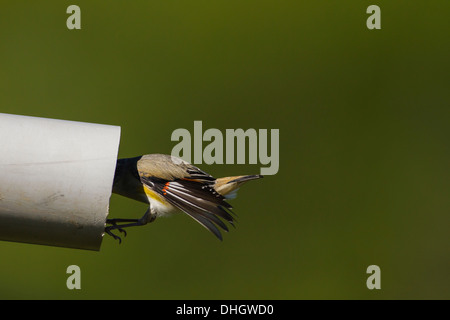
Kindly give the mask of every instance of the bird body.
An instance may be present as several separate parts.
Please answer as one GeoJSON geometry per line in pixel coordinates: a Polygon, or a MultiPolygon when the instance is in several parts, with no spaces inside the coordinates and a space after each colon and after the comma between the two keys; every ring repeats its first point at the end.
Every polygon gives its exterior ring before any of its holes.
{"type": "Polygon", "coordinates": [[[225,200],[234,198],[239,187],[244,183],[251,180],[262,178],[262,175],[253,175],[226,177],[217,179],[184,160],[173,156],[161,154],[150,154],[133,158],[119,159],[117,163],[112,192],[132,199],[149,204],[149,208],[141,219],[111,219],[106,221],[113,225],[104,229],[107,233],[115,237],[110,231],[117,228],[122,232],[124,227],[143,225],[152,221],[156,218],[178,211],[186,213],[218,237],[223,239],[217,226],[228,232],[227,226],[222,219],[233,225],[234,217],[230,214],[232,208],[225,200]],[[129,224],[118,225],[117,222],[134,222],[129,224]]]}

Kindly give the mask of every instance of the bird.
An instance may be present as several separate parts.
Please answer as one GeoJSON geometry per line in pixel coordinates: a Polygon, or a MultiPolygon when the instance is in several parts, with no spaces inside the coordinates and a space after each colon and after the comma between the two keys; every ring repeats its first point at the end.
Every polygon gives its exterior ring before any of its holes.
{"type": "Polygon", "coordinates": [[[142,217],[138,219],[107,219],[104,232],[120,242],[122,238],[111,231],[117,230],[127,236],[125,228],[144,225],[153,222],[156,218],[169,215],[175,212],[183,212],[192,218],[216,236],[219,240],[223,240],[219,227],[227,233],[229,230],[223,219],[234,227],[235,216],[231,206],[226,200],[236,198],[238,189],[245,183],[252,180],[263,178],[261,174],[223,177],[217,179],[197,167],[182,159],[171,155],[161,154],[149,154],[136,157],[117,159],[112,191],[113,193],[148,204],[148,208],[142,217]]]}

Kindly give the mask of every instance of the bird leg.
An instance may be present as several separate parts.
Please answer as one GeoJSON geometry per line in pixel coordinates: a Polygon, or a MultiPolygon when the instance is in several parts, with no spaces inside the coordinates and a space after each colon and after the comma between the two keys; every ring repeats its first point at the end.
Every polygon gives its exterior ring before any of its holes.
{"type": "Polygon", "coordinates": [[[112,219],[107,219],[105,223],[110,224],[116,228],[111,228],[108,230],[114,229],[118,229],[118,231],[124,233],[124,236],[127,236],[127,233],[121,226],[116,224],[122,222],[132,222],[137,223],[138,221],[138,219],[125,219],[116,218],[112,219]]]}
{"type": "Polygon", "coordinates": [[[122,219],[118,218],[114,219],[106,219],[106,223],[112,225],[105,227],[105,232],[116,240],[119,240],[119,245],[121,242],[121,238],[110,231],[116,229],[123,233],[126,237],[127,233],[123,228],[135,226],[141,226],[154,221],[157,216],[151,212],[150,207],[143,216],[139,219],[122,219]],[[132,223],[116,224],[122,222],[130,222],[132,223]]]}

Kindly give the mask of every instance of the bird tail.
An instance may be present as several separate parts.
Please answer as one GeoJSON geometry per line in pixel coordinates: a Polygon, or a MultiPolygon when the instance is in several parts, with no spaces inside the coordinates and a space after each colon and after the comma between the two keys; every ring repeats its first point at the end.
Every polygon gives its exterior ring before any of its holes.
{"type": "Polygon", "coordinates": [[[258,179],[264,177],[261,175],[245,175],[241,176],[237,176],[218,178],[215,182],[214,188],[217,192],[223,196],[228,199],[232,199],[237,196],[237,192],[241,185],[248,181],[258,179]]]}

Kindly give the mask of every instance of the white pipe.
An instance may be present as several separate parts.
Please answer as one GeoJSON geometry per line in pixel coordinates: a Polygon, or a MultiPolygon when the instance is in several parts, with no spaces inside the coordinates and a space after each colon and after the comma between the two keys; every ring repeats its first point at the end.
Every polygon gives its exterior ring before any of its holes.
{"type": "Polygon", "coordinates": [[[111,194],[120,138],[120,127],[97,124],[4,114],[0,113],[0,240],[40,244],[92,250],[100,249],[111,194]]]}

